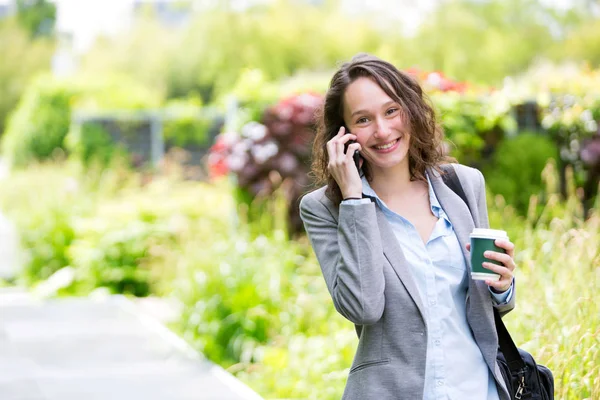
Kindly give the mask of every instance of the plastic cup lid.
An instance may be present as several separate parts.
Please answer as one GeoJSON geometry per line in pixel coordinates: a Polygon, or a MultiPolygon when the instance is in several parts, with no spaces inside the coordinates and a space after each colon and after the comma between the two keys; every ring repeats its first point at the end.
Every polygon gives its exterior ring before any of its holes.
{"type": "Polygon", "coordinates": [[[503,238],[508,238],[508,235],[506,231],[500,230],[490,229],[478,228],[474,228],[470,235],[472,237],[482,237],[503,238]]]}

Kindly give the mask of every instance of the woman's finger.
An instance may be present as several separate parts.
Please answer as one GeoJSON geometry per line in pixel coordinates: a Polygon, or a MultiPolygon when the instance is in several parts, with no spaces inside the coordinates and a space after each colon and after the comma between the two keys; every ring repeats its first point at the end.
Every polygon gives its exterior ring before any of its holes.
{"type": "MultiPolygon", "coordinates": [[[[346,158],[351,159],[353,158],[354,153],[356,150],[360,151],[361,149],[361,147],[359,143],[353,143],[349,145],[347,150],[346,153],[346,158]]],[[[352,162],[353,164],[353,160],[351,160],[352,162]]]]}
{"type": "Polygon", "coordinates": [[[337,155],[337,149],[335,141],[335,139],[331,139],[326,145],[329,158],[329,164],[331,165],[334,160],[336,159],[337,155]]]}
{"type": "Polygon", "coordinates": [[[512,270],[509,268],[492,263],[488,262],[483,262],[482,265],[485,268],[504,277],[511,277],[512,279],[512,270]]]}
{"type": "Polygon", "coordinates": [[[488,259],[500,262],[505,266],[511,269],[511,270],[515,268],[515,264],[511,256],[507,254],[491,251],[485,251],[484,253],[484,257],[488,259]]]}
{"type": "Polygon", "coordinates": [[[512,281],[512,279],[506,280],[501,278],[501,279],[497,281],[493,281],[487,280],[484,282],[489,286],[495,289],[496,289],[497,292],[501,293],[506,291],[510,288],[512,281]]]}
{"type": "Polygon", "coordinates": [[[336,147],[337,155],[339,159],[340,162],[344,162],[342,160],[344,159],[347,154],[345,147],[349,141],[357,139],[356,138],[356,136],[352,134],[346,134],[336,140],[336,147]]]}
{"type": "Polygon", "coordinates": [[[510,257],[514,257],[514,255],[515,245],[511,242],[509,240],[503,239],[496,239],[495,242],[496,246],[497,246],[505,250],[510,257]]]}

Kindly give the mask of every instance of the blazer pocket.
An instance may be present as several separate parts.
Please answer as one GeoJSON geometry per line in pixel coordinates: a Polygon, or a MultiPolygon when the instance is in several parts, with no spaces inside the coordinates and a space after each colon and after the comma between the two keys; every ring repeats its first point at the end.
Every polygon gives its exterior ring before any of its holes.
{"type": "Polygon", "coordinates": [[[390,363],[390,359],[382,359],[384,360],[367,361],[359,364],[355,366],[350,370],[349,374],[368,368],[375,366],[388,364],[390,363]]]}

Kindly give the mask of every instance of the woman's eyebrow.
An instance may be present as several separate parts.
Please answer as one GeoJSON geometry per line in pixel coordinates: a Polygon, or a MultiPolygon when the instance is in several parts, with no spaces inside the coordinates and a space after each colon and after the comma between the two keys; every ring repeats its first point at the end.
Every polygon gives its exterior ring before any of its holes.
{"type": "MultiPolygon", "coordinates": [[[[389,101],[381,105],[381,108],[385,108],[397,103],[396,101],[392,100],[389,101]]],[[[367,113],[368,113],[368,110],[357,110],[351,114],[351,117],[353,117],[358,114],[367,113]]]]}

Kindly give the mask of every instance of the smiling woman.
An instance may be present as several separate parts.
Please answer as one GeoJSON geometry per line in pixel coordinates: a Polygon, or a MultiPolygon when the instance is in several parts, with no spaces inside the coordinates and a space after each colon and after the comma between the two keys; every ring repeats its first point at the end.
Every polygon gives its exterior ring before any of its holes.
{"type": "Polygon", "coordinates": [[[514,245],[507,240],[495,242],[506,254],[495,252],[489,257],[502,263],[488,268],[502,276],[498,281],[477,281],[471,278],[468,253],[469,233],[476,227],[488,228],[484,176],[477,170],[449,162],[442,152],[443,134],[436,121],[435,114],[418,83],[388,62],[369,55],[361,54],[341,66],[332,78],[319,119],[319,126],[313,149],[313,172],[324,186],[304,196],[299,207],[302,219],[337,311],[355,325],[359,343],[342,399],[415,399],[440,400],[468,398],[494,400],[510,398],[496,360],[498,344],[494,323],[494,307],[504,315],[514,307],[514,245]],[[455,169],[465,191],[468,205],[443,183],[442,175],[451,168],[455,169]],[[353,158],[355,151],[359,151],[362,160],[357,170],[353,158]]]}
{"type": "MultiPolygon", "coordinates": [[[[369,55],[359,53],[350,63],[344,64],[332,79],[319,120],[318,132],[313,145],[313,170],[318,181],[328,186],[328,194],[334,202],[338,203],[343,199],[338,182],[332,175],[329,169],[331,160],[327,148],[327,143],[340,132],[340,127],[345,125],[354,136],[349,136],[347,140],[356,140],[360,146],[385,145],[384,140],[389,133],[391,139],[406,139],[398,152],[407,151],[410,155],[407,160],[411,179],[425,180],[425,167],[437,168],[440,163],[454,161],[444,156],[442,147],[443,133],[436,121],[433,109],[419,84],[410,76],[398,70],[392,65],[369,55]]],[[[361,154],[365,160],[361,171],[371,180],[374,159],[369,159],[371,155],[377,154],[362,148],[361,154]]]]}
{"type": "Polygon", "coordinates": [[[376,169],[379,174],[388,169],[408,169],[408,160],[407,156],[410,131],[401,113],[400,105],[386,94],[377,83],[366,77],[361,77],[349,85],[344,96],[344,120],[348,121],[346,126],[356,136],[356,140],[361,146],[361,154],[368,163],[372,171],[376,169]],[[378,104],[371,99],[378,99],[383,104],[378,104]]]}

